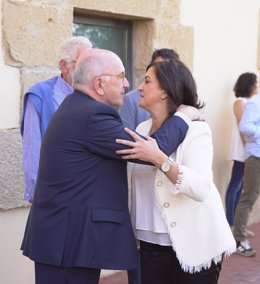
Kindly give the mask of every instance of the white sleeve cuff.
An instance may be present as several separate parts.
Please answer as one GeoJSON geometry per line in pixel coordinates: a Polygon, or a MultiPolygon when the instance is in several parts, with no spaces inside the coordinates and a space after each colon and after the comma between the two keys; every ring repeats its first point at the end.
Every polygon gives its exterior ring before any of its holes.
{"type": "Polygon", "coordinates": [[[173,193],[177,194],[176,193],[180,192],[183,178],[183,174],[181,166],[177,163],[174,164],[177,165],[178,170],[179,172],[176,183],[173,188],[173,190],[172,188],[173,193]]]}

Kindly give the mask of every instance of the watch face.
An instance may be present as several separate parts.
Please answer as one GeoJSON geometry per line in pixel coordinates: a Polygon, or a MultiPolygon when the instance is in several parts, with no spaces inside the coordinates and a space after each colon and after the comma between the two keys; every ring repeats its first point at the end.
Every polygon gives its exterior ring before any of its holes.
{"type": "Polygon", "coordinates": [[[161,167],[161,170],[164,172],[168,172],[171,168],[171,163],[168,161],[167,161],[163,163],[161,167]]]}

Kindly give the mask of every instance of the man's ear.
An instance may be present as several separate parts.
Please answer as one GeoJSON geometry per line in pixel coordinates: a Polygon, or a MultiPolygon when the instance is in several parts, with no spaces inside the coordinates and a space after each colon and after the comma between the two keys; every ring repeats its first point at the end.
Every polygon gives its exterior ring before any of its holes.
{"type": "Polygon", "coordinates": [[[61,59],[59,62],[59,68],[62,74],[63,73],[67,73],[67,62],[65,60],[61,59]]]}
{"type": "Polygon", "coordinates": [[[101,78],[95,78],[93,82],[93,85],[94,89],[98,95],[103,96],[104,94],[104,84],[101,78]]]}

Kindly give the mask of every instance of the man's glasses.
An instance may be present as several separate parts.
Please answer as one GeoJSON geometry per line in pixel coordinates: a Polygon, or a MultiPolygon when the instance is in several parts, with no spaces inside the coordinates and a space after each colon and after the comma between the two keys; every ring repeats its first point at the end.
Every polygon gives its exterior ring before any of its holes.
{"type": "Polygon", "coordinates": [[[95,76],[95,78],[105,76],[115,77],[119,79],[120,79],[123,83],[126,77],[125,74],[125,72],[121,72],[121,73],[117,75],[115,74],[111,74],[107,73],[101,74],[97,76],[95,76]]]}

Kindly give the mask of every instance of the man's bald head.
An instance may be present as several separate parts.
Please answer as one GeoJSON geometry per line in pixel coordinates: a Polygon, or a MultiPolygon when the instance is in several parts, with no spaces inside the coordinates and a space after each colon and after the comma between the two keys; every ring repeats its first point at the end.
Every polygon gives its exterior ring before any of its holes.
{"type": "Polygon", "coordinates": [[[87,86],[88,87],[92,87],[92,83],[94,78],[102,74],[106,74],[113,73],[118,66],[124,68],[121,59],[113,52],[108,50],[102,49],[90,49],[79,57],[73,76],[73,87],[78,84],[87,86]]]}
{"type": "Polygon", "coordinates": [[[102,49],[90,49],[79,57],[73,76],[73,88],[82,92],[90,96],[94,99],[98,101],[106,103],[116,107],[122,105],[125,89],[129,87],[129,83],[125,77],[125,70],[123,64],[121,60],[116,54],[111,51],[106,50],[102,49]]]}

